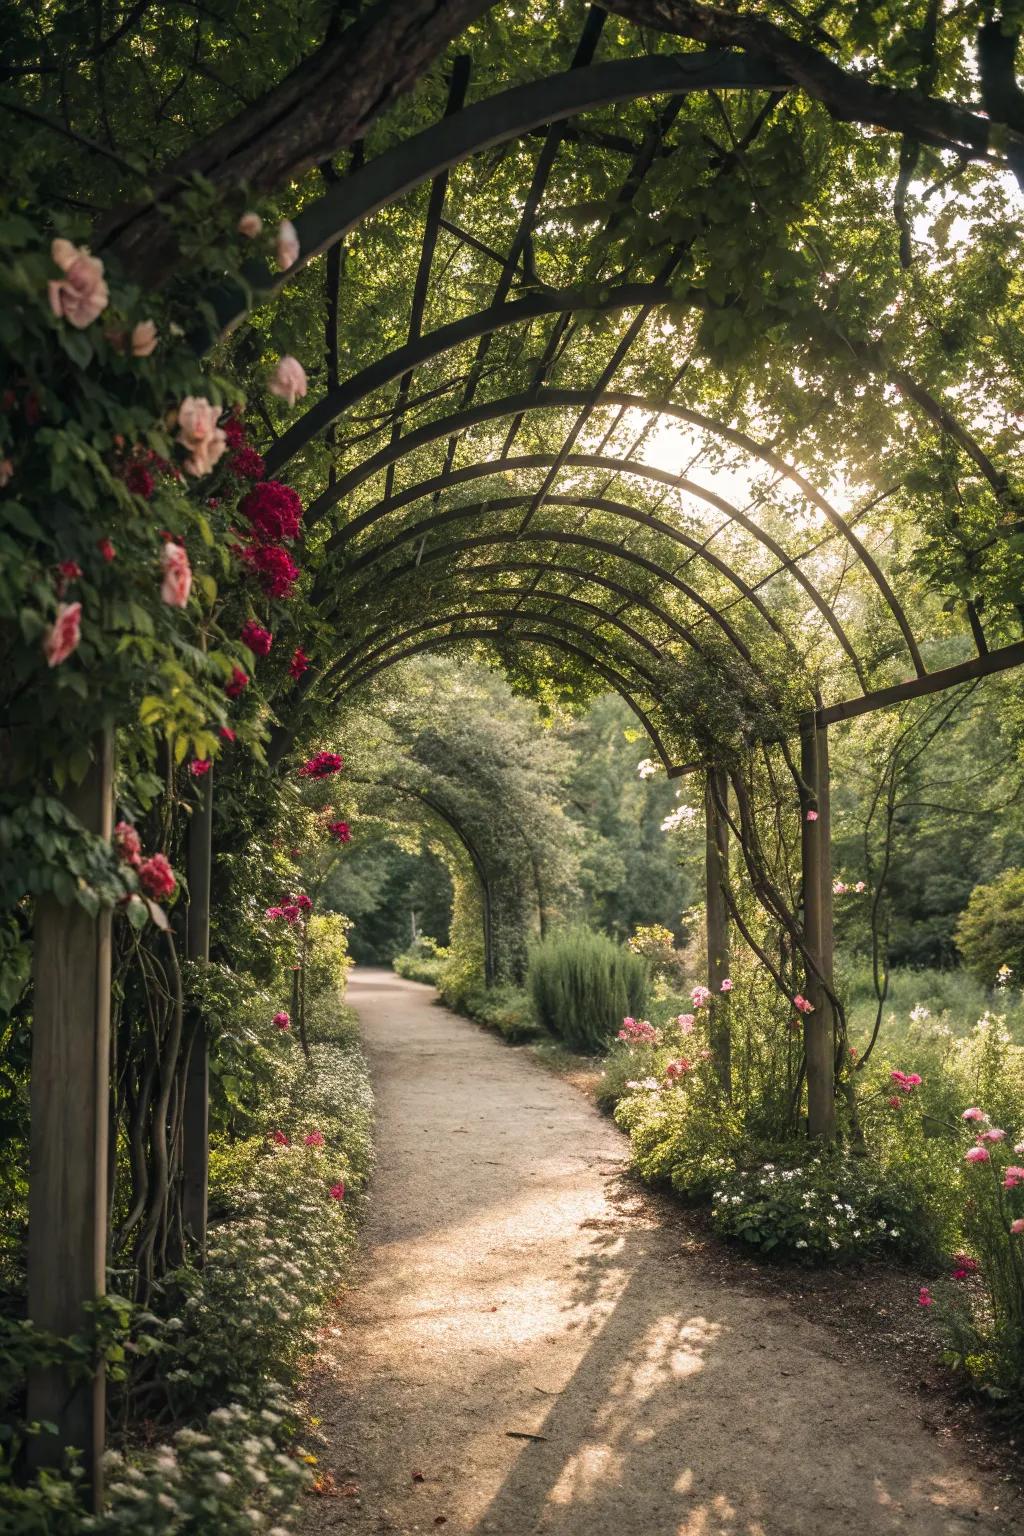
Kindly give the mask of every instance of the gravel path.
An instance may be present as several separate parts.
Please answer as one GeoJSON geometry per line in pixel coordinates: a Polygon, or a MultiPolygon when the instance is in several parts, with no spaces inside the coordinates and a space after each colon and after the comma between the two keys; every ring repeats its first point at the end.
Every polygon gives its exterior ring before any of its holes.
{"type": "Polygon", "coordinates": [[[574,1536],[993,1536],[1013,1530],[998,1485],[967,1466],[922,1427],[914,1409],[874,1368],[842,1367],[830,1357],[830,1336],[786,1307],[714,1282],[683,1252],[661,1205],[624,1181],[625,1140],[574,1088],[433,1002],[434,992],[385,972],[359,969],[348,994],[360,1017],[379,1099],[379,1162],[361,1275],[342,1301],[308,1385],[311,1410],[321,1418],[334,1496],[311,1496],[302,1509],[306,1536],[329,1531],[574,1536]]]}

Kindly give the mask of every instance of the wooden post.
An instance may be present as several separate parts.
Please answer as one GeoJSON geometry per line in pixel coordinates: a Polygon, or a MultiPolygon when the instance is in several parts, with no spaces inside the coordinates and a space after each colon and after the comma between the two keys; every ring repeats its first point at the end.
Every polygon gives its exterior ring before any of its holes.
{"type": "Polygon", "coordinates": [[[833,1010],[824,983],[831,987],[833,978],[833,928],[828,745],[826,727],[816,727],[813,716],[801,719],[801,772],[805,786],[801,804],[802,826],[801,850],[805,945],[822,979],[808,971],[805,993],[814,1010],[803,1017],[808,1101],[808,1130],[810,1137],[832,1143],[836,1132],[833,1010]]]}
{"type": "MultiPolygon", "coordinates": [[[[29,1233],[27,1255],[28,1316],[34,1325],[62,1337],[90,1331],[85,1306],[105,1293],[110,1052],[111,911],[90,916],[78,902],[65,906],[49,895],[37,901],[34,926],[34,1005],[30,1100],[29,1233]]],[[[52,1422],[56,1431],[31,1437],[27,1454],[33,1466],[59,1466],[66,1447],[80,1449],[97,1509],[102,1499],[101,1460],[104,1446],[105,1382],[102,1367],[89,1382],[72,1384],[59,1367],[31,1371],[28,1381],[27,1420],[52,1422]]],[[[109,840],[113,823],[113,733],[107,729],[94,742],[94,760],[82,784],[65,795],[67,806],[87,829],[109,840]]]]}
{"type": "MultiPolygon", "coordinates": [[[[191,1045],[188,1060],[182,1121],[182,1211],[184,1226],[201,1256],[205,1255],[207,1223],[209,1154],[209,1052],[205,1018],[199,1010],[193,1012],[191,1045]]],[[[187,951],[190,960],[205,963],[209,961],[212,847],[213,780],[215,770],[211,768],[199,782],[198,800],[189,825],[187,859],[189,898],[187,921],[187,951]]]]}
{"type": "Polygon", "coordinates": [[[729,856],[729,824],[717,806],[725,805],[728,792],[728,778],[723,768],[711,767],[708,771],[705,792],[706,834],[706,927],[708,962],[708,986],[712,994],[710,1005],[711,1045],[716,1071],[725,1096],[731,1095],[731,1037],[727,1014],[727,1003],[721,995],[721,982],[730,975],[728,912],[722,881],[728,879],[729,856]]]}

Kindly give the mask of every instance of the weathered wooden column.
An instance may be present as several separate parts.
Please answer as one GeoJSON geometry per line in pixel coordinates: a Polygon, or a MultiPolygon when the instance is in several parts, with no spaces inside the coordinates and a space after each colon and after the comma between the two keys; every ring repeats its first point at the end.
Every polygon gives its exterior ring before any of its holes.
{"type": "MultiPolygon", "coordinates": [[[[207,1222],[209,1153],[209,1049],[205,1017],[194,1009],[182,1121],[182,1210],[184,1227],[201,1253],[205,1253],[207,1222]]],[[[199,782],[198,799],[189,824],[187,858],[189,901],[187,920],[187,948],[189,960],[204,963],[209,961],[212,851],[213,766],[199,782]]]]}
{"type": "Polygon", "coordinates": [[[723,768],[712,767],[708,770],[705,793],[706,849],[706,928],[708,967],[708,987],[712,994],[710,1005],[711,1047],[716,1070],[723,1092],[728,1096],[731,1092],[731,1037],[728,1019],[728,1005],[721,993],[721,982],[729,976],[730,964],[728,910],[723,883],[728,880],[729,857],[729,833],[728,822],[719,807],[727,804],[728,778],[723,768]]]}
{"type": "MultiPolygon", "coordinates": [[[[37,901],[34,925],[34,998],[30,1104],[29,1230],[27,1256],[28,1317],[37,1327],[60,1336],[88,1333],[92,1323],[83,1308],[105,1292],[110,1051],[111,911],[103,909],[93,917],[77,902],[65,906],[49,895],[37,901]]],[[[80,1449],[97,1508],[102,1497],[101,1460],[104,1445],[105,1383],[101,1368],[90,1382],[71,1382],[60,1367],[33,1370],[28,1379],[27,1420],[52,1422],[56,1430],[30,1438],[27,1455],[34,1466],[59,1466],[66,1447],[80,1449]]],[[[66,793],[64,802],[86,829],[110,840],[113,822],[113,733],[108,730],[95,739],[93,762],[82,784],[66,793]]]]}
{"type": "Polygon", "coordinates": [[[836,1128],[834,1038],[833,1010],[826,988],[832,988],[834,971],[833,917],[828,744],[826,727],[817,727],[813,715],[801,720],[801,772],[805,787],[802,799],[802,883],[805,943],[818,976],[808,969],[805,994],[814,1011],[803,1015],[808,1102],[808,1130],[811,1137],[827,1142],[834,1140],[836,1128]]]}

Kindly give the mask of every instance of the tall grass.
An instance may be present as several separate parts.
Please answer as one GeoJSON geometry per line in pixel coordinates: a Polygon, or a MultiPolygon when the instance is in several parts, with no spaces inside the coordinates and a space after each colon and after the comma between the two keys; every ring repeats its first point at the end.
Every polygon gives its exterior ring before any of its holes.
{"type": "Polygon", "coordinates": [[[647,962],[621,944],[581,926],[560,931],[535,946],[530,955],[528,983],[539,1023],[573,1050],[586,1053],[602,1051],[618,1031],[625,1015],[642,1015],[647,1005],[650,978],[647,962]]]}
{"type": "MultiPolygon", "coordinates": [[[[1024,994],[1016,984],[1003,989],[988,989],[962,969],[901,969],[893,969],[883,1012],[882,1038],[884,1042],[902,1041],[910,1023],[911,1010],[926,1008],[932,1021],[944,1023],[957,1037],[966,1035],[986,1013],[1004,1018],[1007,1030],[1017,1042],[1024,1045],[1024,994]]],[[[873,1027],[877,1005],[869,966],[863,961],[841,966],[840,989],[846,1003],[851,1042],[861,1047],[873,1027]]]]}

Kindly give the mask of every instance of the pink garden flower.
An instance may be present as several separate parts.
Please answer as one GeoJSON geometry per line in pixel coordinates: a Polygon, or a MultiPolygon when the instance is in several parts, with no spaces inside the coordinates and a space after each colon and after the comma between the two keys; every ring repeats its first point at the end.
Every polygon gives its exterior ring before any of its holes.
{"type": "Polygon", "coordinates": [[[97,543],[97,548],[101,556],[106,563],[112,563],[116,558],[116,549],[112,542],[109,538],[102,538],[97,543]]]}
{"type": "Polygon", "coordinates": [[[249,675],[235,665],[232,670],[232,676],[230,681],[225,687],[225,694],[232,699],[237,699],[249,684],[249,675]]]}
{"type": "Polygon", "coordinates": [[[164,545],[161,557],[163,576],[161,591],[162,600],[170,606],[182,609],[187,606],[192,584],[192,573],[187,553],[183,545],[173,541],[167,541],[164,545]]]}
{"type": "Polygon", "coordinates": [[[338,1181],[331,1186],[329,1192],[331,1198],[337,1201],[343,1201],[345,1197],[345,1185],[343,1181],[338,1181]]]}
{"type": "Polygon", "coordinates": [[[732,991],[734,986],[733,982],[729,977],[722,980],[720,987],[720,992],[726,994],[732,991]]]}
{"type": "Polygon", "coordinates": [[[992,1128],[980,1133],[978,1140],[982,1142],[993,1143],[997,1143],[1003,1141],[1007,1134],[1005,1130],[998,1128],[992,1128]]]}
{"type": "Polygon", "coordinates": [[[1010,1190],[1014,1189],[1024,1184],[1024,1167],[1015,1165],[1011,1165],[1006,1168],[1002,1182],[1005,1189],[1010,1190]]]}
{"type": "Polygon", "coordinates": [[[923,1307],[929,1307],[934,1305],[934,1300],[928,1287],[923,1286],[919,1288],[918,1299],[918,1304],[923,1307]]]}
{"type": "Polygon", "coordinates": [[[323,751],[317,753],[303,764],[297,771],[297,776],[305,778],[322,779],[333,775],[341,771],[344,766],[344,761],[341,755],[333,752],[323,751]]]}
{"type": "Polygon", "coordinates": [[[304,1137],[304,1145],[311,1146],[317,1148],[322,1148],[325,1144],[325,1139],[322,1132],[318,1130],[314,1130],[304,1137]]]}
{"type": "Polygon", "coordinates": [[[299,258],[300,252],[300,244],[294,224],[289,219],[283,219],[279,225],[276,238],[276,257],[279,270],[286,270],[293,266],[299,258]]]}
{"type": "Polygon", "coordinates": [[[48,295],[52,312],[76,328],[82,329],[93,323],[109,304],[109,290],[104,278],[104,263],[91,256],[86,248],[80,248],[63,239],[55,239],[51,245],[51,257],[64,274],[62,279],[48,282],[48,295]]]}
{"type": "Polygon", "coordinates": [[[655,1043],[658,1038],[657,1032],[647,1020],[637,1020],[630,1016],[623,1018],[623,1026],[616,1037],[631,1044],[648,1044],[655,1043]]]}
{"type": "Polygon", "coordinates": [[[1009,1229],[1012,1234],[1017,1235],[1024,1233],[1024,1218],[1017,1218],[1012,1221],[1009,1229]]]}
{"type": "Polygon", "coordinates": [[[225,433],[219,425],[220,407],[213,405],[204,397],[189,397],[182,401],[177,414],[179,431],[177,441],[188,451],[184,466],[189,474],[198,477],[208,474],[217,463],[227,447],[225,433]]]}
{"type": "Polygon", "coordinates": [[[341,844],[346,844],[350,842],[351,838],[351,830],[349,825],[346,821],[340,820],[328,824],[327,831],[335,841],[341,844]]]}
{"type": "Polygon", "coordinates": [[[133,357],[144,358],[150,356],[158,345],[158,334],[155,322],[151,319],[136,323],[131,333],[131,349],[133,357]]]}
{"type": "Polygon", "coordinates": [[[274,1026],[281,1031],[286,1031],[290,1029],[291,1023],[289,1012],[283,1010],[276,1012],[273,1018],[274,1026]]]}
{"type": "Polygon", "coordinates": [[[978,1107],[971,1107],[962,1112],[961,1119],[968,1122],[984,1122],[988,1120],[988,1116],[978,1107]]]}
{"type": "Polygon", "coordinates": [[[133,867],[137,867],[141,857],[141,840],[135,827],[125,821],[120,821],[114,828],[112,839],[113,845],[120,859],[133,867]]]}
{"type": "Polygon", "coordinates": [[[268,389],[270,393],[284,400],[290,409],[297,399],[305,398],[307,391],[307,376],[301,363],[291,355],[285,355],[280,358],[268,381],[268,389]]]}
{"type": "Polygon", "coordinates": [[[681,1057],[668,1063],[665,1069],[665,1075],[670,1079],[678,1079],[682,1077],[691,1070],[692,1063],[685,1057],[681,1057]]]}
{"type": "Polygon", "coordinates": [[[295,897],[295,904],[301,911],[306,912],[312,910],[313,903],[309,896],[305,893],[301,893],[295,897]]]}
{"type": "Polygon", "coordinates": [[[289,675],[293,680],[298,681],[308,669],[310,665],[309,658],[301,647],[296,647],[288,667],[289,675]]]}
{"type": "Polygon", "coordinates": [[[290,1145],[290,1138],[283,1132],[279,1130],[275,1130],[272,1134],[272,1139],[275,1144],[282,1146],[286,1146],[290,1145]]]}
{"type": "Polygon", "coordinates": [[[237,225],[238,232],[250,240],[259,236],[263,227],[263,222],[261,217],[257,212],[249,210],[242,214],[237,225]]]}
{"type": "Polygon", "coordinates": [[[212,766],[212,762],[209,758],[201,759],[192,759],[189,765],[189,772],[192,777],[197,779],[206,776],[211,770],[212,766]]]}
{"type": "Polygon", "coordinates": [[[691,995],[691,999],[695,1007],[699,1008],[706,1004],[710,999],[712,995],[708,987],[701,985],[697,985],[692,990],[691,995]]]}
{"type": "Polygon", "coordinates": [[[676,1022],[680,1030],[684,1035],[688,1035],[692,1033],[696,1022],[694,1014],[682,1014],[676,1017],[676,1022]]]}
{"type": "Polygon", "coordinates": [[[793,1004],[799,1012],[806,1014],[815,1011],[814,1007],[802,994],[797,994],[793,999],[793,1004]]]}
{"type": "Polygon", "coordinates": [[[806,812],[806,820],[811,823],[815,822],[819,819],[819,815],[818,811],[811,809],[806,812]]]}
{"type": "Polygon", "coordinates": [[[140,882],[145,892],[152,898],[158,900],[173,893],[176,888],[177,882],[173,870],[164,854],[157,853],[139,863],[138,870],[140,882]]]}
{"type": "Polygon", "coordinates": [[[272,633],[266,629],[255,620],[247,620],[240,631],[240,637],[242,641],[256,657],[266,657],[270,652],[273,641],[272,633]]]}
{"type": "Polygon", "coordinates": [[[987,1149],[981,1146],[976,1146],[969,1149],[964,1156],[965,1160],[971,1163],[981,1163],[990,1161],[990,1155],[987,1149]]]}
{"type": "Polygon", "coordinates": [[[58,603],[56,616],[53,624],[46,630],[43,641],[43,649],[47,664],[51,668],[60,664],[68,658],[79,645],[82,608],[80,601],[70,604],[58,603]]]}
{"type": "Polygon", "coordinates": [[[893,1070],[890,1074],[891,1080],[896,1083],[901,1092],[909,1095],[922,1081],[920,1074],[914,1073],[908,1074],[898,1070],[893,1070]]]}

